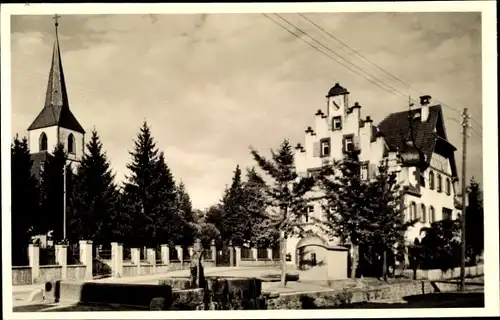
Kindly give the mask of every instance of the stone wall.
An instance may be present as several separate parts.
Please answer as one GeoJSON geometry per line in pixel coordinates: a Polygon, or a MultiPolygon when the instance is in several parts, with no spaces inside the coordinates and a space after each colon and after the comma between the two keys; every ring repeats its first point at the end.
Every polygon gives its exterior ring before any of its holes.
{"type": "Polygon", "coordinates": [[[12,281],[13,285],[22,285],[31,284],[32,280],[31,267],[27,266],[13,266],[12,269],[12,281]]]}

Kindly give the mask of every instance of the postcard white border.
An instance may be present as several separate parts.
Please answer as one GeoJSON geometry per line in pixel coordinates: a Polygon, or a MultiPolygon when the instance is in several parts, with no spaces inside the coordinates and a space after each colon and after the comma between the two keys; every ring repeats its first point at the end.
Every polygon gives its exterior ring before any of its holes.
{"type": "Polygon", "coordinates": [[[8,319],[115,319],[141,319],[228,318],[330,318],[357,317],[361,318],[450,316],[461,317],[499,315],[499,232],[498,179],[497,94],[496,1],[450,1],[434,2],[421,1],[417,2],[325,3],[266,3],[230,4],[226,3],[190,4],[1,4],[1,82],[2,86],[1,105],[2,125],[1,129],[2,191],[2,218],[3,306],[4,317],[8,319]],[[322,310],[217,311],[194,311],[188,312],[178,311],[156,312],[120,312],[12,313],[11,251],[10,244],[10,148],[11,140],[10,19],[10,15],[69,14],[146,14],[201,13],[326,12],[437,12],[467,12],[474,11],[482,13],[483,113],[483,138],[488,137],[483,143],[483,180],[485,219],[485,237],[487,244],[485,248],[485,308],[469,309],[392,309],[364,310],[360,309],[322,310]]]}

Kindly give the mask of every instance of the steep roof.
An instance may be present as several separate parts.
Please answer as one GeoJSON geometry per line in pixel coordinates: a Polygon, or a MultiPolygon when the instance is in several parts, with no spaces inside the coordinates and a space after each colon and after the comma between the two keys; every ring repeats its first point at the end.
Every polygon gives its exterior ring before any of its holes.
{"type": "MultiPolygon", "coordinates": [[[[424,122],[416,119],[413,123],[413,134],[416,146],[426,155],[427,161],[430,161],[431,156],[436,147],[437,143],[441,146],[448,149],[452,153],[450,157],[453,177],[457,175],[455,161],[453,153],[457,149],[447,140],[441,105],[429,106],[429,118],[424,122]]],[[[386,143],[390,151],[405,150],[406,146],[406,141],[409,136],[409,125],[408,116],[410,111],[410,117],[414,118],[416,114],[421,114],[421,108],[389,114],[377,127],[384,135],[386,143]]]]}
{"type": "Polygon", "coordinates": [[[57,24],[56,27],[56,38],[54,42],[53,53],[46,94],[46,97],[44,107],[35,119],[33,123],[29,126],[28,131],[36,129],[54,126],[57,126],[76,131],[76,132],[85,133],[83,128],[70,110],[64,74],[63,70],[57,33],[57,24]]]}
{"type": "Polygon", "coordinates": [[[349,92],[343,87],[338,83],[336,83],[329,91],[326,97],[336,96],[340,95],[349,94],[349,92]]]}

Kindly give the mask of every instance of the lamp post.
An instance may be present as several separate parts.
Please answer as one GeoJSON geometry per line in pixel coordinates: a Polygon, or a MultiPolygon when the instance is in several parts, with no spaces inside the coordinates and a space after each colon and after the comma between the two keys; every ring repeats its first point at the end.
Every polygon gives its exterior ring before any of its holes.
{"type": "Polygon", "coordinates": [[[66,159],[64,162],[63,169],[63,240],[66,241],[67,239],[66,234],[67,216],[66,218],[67,213],[66,206],[67,208],[66,186],[67,188],[66,178],[67,174],[66,173],[66,168],[67,162],[78,162],[80,161],[70,159],[66,159]]]}

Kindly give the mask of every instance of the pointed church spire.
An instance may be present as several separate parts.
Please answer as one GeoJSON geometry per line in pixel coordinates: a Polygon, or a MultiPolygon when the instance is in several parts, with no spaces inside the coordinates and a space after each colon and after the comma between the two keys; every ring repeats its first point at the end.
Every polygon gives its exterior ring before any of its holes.
{"type": "Polygon", "coordinates": [[[60,16],[56,14],[53,18],[55,21],[55,37],[53,49],[53,53],[51,66],[49,76],[46,94],[45,107],[54,107],[58,108],[67,107],[69,108],[69,105],[64,75],[61,58],[60,51],[58,35],[58,20],[60,16]]]}
{"type": "Polygon", "coordinates": [[[60,16],[56,14],[53,18],[55,21],[55,37],[51,65],[49,73],[48,81],[45,100],[44,107],[35,120],[27,130],[31,130],[53,126],[58,126],[73,130],[82,133],[86,133],[70,110],[65,78],[63,70],[59,43],[58,32],[59,20],[60,16]]]}

